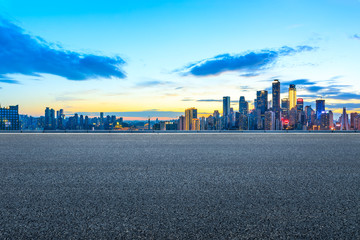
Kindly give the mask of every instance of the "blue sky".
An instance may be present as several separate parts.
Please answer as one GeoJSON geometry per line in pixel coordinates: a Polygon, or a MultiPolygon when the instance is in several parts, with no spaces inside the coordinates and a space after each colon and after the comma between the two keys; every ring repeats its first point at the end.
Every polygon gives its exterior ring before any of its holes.
{"type": "Polygon", "coordinates": [[[133,116],[166,116],[173,117],[188,107],[197,107],[199,112],[210,113],[216,109],[221,110],[221,102],[215,101],[229,95],[234,102],[233,107],[237,110],[236,102],[242,94],[251,102],[255,97],[256,90],[269,89],[272,79],[277,78],[283,83],[284,92],[281,97],[287,97],[286,88],[293,80],[298,82],[298,96],[304,98],[306,103],[314,105],[315,99],[321,96],[325,98],[329,108],[338,111],[342,104],[352,110],[360,110],[360,0],[326,0],[220,1],[214,0],[200,1],[104,0],[50,1],[0,0],[0,64],[0,104],[5,105],[19,104],[22,113],[41,115],[46,107],[63,108],[69,113],[78,112],[118,112],[131,117],[132,112],[139,112],[133,116]]]}

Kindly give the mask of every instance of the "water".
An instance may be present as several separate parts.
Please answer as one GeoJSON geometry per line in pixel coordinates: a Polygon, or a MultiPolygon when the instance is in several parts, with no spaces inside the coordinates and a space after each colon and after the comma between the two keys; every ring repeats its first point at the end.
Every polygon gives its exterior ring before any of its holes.
{"type": "Polygon", "coordinates": [[[326,239],[360,239],[360,134],[0,134],[0,238],[32,238],[39,239],[70,238],[111,239],[118,238],[133,239],[137,238],[156,239],[213,239],[280,238],[299,239],[319,238],[326,239]]]}

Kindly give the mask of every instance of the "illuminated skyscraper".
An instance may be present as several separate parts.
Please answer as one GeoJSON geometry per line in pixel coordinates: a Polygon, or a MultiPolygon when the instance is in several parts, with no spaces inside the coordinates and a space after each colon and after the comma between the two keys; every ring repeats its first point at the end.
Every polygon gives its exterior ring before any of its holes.
{"type": "Polygon", "coordinates": [[[185,130],[191,130],[192,128],[192,123],[194,118],[197,118],[197,109],[195,108],[190,108],[185,110],[185,130]]]}
{"type": "Polygon", "coordinates": [[[303,111],[304,107],[304,103],[303,98],[298,98],[297,101],[297,105],[296,103],[297,109],[297,111],[303,111]]]}
{"type": "Polygon", "coordinates": [[[248,101],[247,103],[244,96],[241,96],[239,102],[239,112],[242,114],[246,114],[244,115],[248,114],[248,101]]]}
{"type": "Polygon", "coordinates": [[[324,111],[325,113],[325,100],[321,99],[317,100],[316,101],[316,112],[317,120],[320,120],[321,115],[324,111]]]}
{"type": "Polygon", "coordinates": [[[281,99],[281,108],[288,110],[290,110],[289,107],[289,99],[288,98],[285,98],[281,99]]]}
{"type": "Polygon", "coordinates": [[[280,83],[277,79],[272,82],[272,105],[273,111],[275,114],[275,130],[281,130],[281,115],[280,96],[280,83]]]}
{"type": "Polygon", "coordinates": [[[257,91],[257,109],[259,109],[262,115],[263,114],[267,111],[268,107],[268,92],[264,90],[260,91],[257,91]]]}
{"type": "Polygon", "coordinates": [[[290,84],[289,89],[289,110],[290,110],[296,106],[296,86],[294,84],[290,84]]]}

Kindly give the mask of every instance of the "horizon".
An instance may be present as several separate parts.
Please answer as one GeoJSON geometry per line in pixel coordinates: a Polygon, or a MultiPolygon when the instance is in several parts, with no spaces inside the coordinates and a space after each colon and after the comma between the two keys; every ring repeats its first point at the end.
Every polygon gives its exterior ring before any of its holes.
{"type": "Polygon", "coordinates": [[[360,9],[360,0],[287,1],[277,0],[270,3],[263,0],[248,2],[229,1],[225,4],[221,1],[196,1],[182,0],[175,3],[164,1],[119,1],[109,0],[100,4],[81,0],[73,4],[68,0],[63,1],[55,7],[46,1],[0,0],[0,63],[0,102],[2,106],[19,105],[21,114],[42,116],[46,107],[65,110],[70,113],[123,113],[125,118],[170,118],[190,107],[194,107],[204,114],[212,114],[214,110],[222,111],[222,96],[230,96],[232,100],[231,107],[237,110],[240,95],[251,102],[256,98],[256,91],[267,90],[271,94],[271,83],[275,78],[281,81],[281,98],[286,98],[288,85],[296,84],[298,97],[304,99],[304,105],[311,105],[314,109],[315,99],[321,97],[326,100],[326,109],[340,114],[344,105],[349,112],[360,111],[360,88],[359,83],[360,37],[358,13],[360,9]]]}

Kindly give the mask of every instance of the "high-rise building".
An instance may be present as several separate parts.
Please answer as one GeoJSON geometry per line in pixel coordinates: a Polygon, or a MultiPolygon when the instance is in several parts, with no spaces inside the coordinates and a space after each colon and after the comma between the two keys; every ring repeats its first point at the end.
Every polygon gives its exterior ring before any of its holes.
{"type": "Polygon", "coordinates": [[[19,111],[18,105],[14,106],[11,106],[2,108],[0,105],[0,130],[20,130],[20,125],[19,116],[18,109],[19,111]]]}
{"type": "Polygon", "coordinates": [[[329,126],[330,130],[333,130],[334,128],[334,118],[333,113],[334,112],[330,111],[328,113],[329,122],[329,126]]]}
{"type": "Polygon", "coordinates": [[[52,130],[56,129],[56,123],[55,114],[55,110],[53,109],[48,108],[50,107],[46,107],[45,112],[45,124],[44,129],[47,130],[52,130]]]}
{"type": "Polygon", "coordinates": [[[325,113],[325,100],[321,99],[317,100],[316,101],[316,112],[317,120],[320,120],[321,115],[324,111],[325,113]]]}
{"type": "Polygon", "coordinates": [[[200,126],[200,120],[198,118],[194,118],[192,119],[191,130],[199,131],[201,129],[200,126]]]}
{"type": "Polygon", "coordinates": [[[298,98],[297,101],[296,108],[297,106],[297,111],[299,111],[299,112],[304,110],[304,103],[303,98],[298,98]]]}
{"type": "Polygon", "coordinates": [[[65,118],[64,111],[63,109],[59,109],[61,110],[57,111],[56,115],[57,123],[57,129],[64,129],[64,122],[65,118]]]}
{"type": "Polygon", "coordinates": [[[323,130],[329,130],[329,114],[325,112],[323,112],[322,114],[321,112],[320,119],[320,129],[323,130]]]}
{"type": "Polygon", "coordinates": [[[179,118],[178,126],[178,130],[185,130],[186,128],[185,120],[185,116],[181,115],[179,118]]]}
{"type": "Polygon", "coordinates": [[[268,92],[264,90],[260,91],[257,91],[257,110],[258,108],[261,112],[261,114],[264,114],[268,109],[268,92]]]}
{"type": "Polygon", "coordinates": [[[280,130],[281,126],[281,115],[280,96],[280,84],[279,80],[275,79],[272,83],[272,107],[273,111],[275,114],[275,128],[276,130],[280,130]]]}
{"type": "Polygon", "coordinates": [[[100,129],[102,129],[103,131],[104,127],[104,113],[102,112],[100,112],[100,129]]]}
{"type": "Polygon", "coordinates": [[[239,100],[239,111],[242,115],[243,114],[247,115],[248,113],[248,101],[247,103],[244,96],[241,96],[239,100]]]}
{"type": "Polygon", "coordinates": [[[357,118],[358,114],[359,113],[354,112],[350,114],[350,129],[355,130],[355,119],[357,118]]]}
{"type": "Polygon", "coordinates": [[[267,130],[275,130],[275,113],[272,111],[266,111],[265,114],[265,124],[264,129],[267,130]]]}
{"type": "Polygon", "coordinates": [[[230,120],[230,97],[228,96],[224,96],[223,99],[223,125],[225,129],[228,129],[231,121],[230,120]]]}
{"type": "Polygon", "coordinates": [[[289,89],[289,110],[290,110],[296,106],[296,88],[295,84],[290,84],[289,89]]]}
{"type": "Polygon", "coordinates": [[[290,106],[289,103],[289,99],[288,98],[285,98],[281,99],[281,108],[283,109],[290,110],[289,107],[290,106]]]}
{"type": "Polygon", "coordinates": [[[344,106],[343,111],[343,112],[340,118],[340,130],[350,130],[349,119],[348,120],[348,115],[346,111],[346,109],[344,106]]]}
{"type": "Polygon", "coordinates": [[[268,109],[268,92],[264,90],[260,91],[257,91],[257,98],[256,100],[257,104],[256,113],[256,117],[257,129],[264,129],[264,123],[265,113],[268,109]]]}
{"type": "Polygon", "coordinates": [[[195,108],[190,108],[185,110],[185,130],[191,130],[192,128],[192,123],[194,118],[197,118],[197,109],[195,108]]]}

